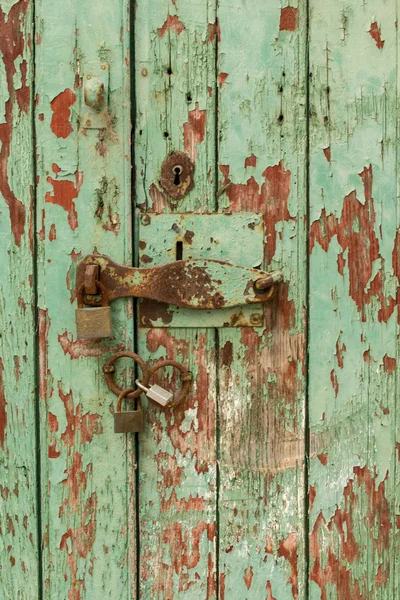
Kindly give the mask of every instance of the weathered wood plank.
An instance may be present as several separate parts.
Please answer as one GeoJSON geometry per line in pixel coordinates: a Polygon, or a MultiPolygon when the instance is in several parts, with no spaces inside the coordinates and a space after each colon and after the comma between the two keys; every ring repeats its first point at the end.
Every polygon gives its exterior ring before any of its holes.
{"type": "Polygon", "coordinates": [[[21,0],[16,2],[3,2],[0,8],[0,266],[0,424],[0,596],[6,600],[16,598],[36,600],[39,594],[38,527],[37,495],[35,391],[35,356],[33,240],[32,236],[34,187],[32,113],[32,79],[33,75],[32,44],[32,1],[21,0]]]}
{"type": "Polygon", "coordinates": [[[397,4],[394,0],[350,5],[329,0],[323,3],[311,0],[310,54],[311,108],[310,204],[310,405],[311,449],[310,478],[310,599],[332,599],[354,598],[379,600],[399,597],[398,562],[400,544],[397,517],[399,513],[398,448],[398,413],[396,406],[399,260],[398,249],[397,74],[398,51],[397,4]]]}
{"type": "MultiPolygon", "coordinates": [[[[191,368],[194,378],[193,392],[182,405],[172,410],[162,410],[146,403],[146,431],[139,437],[140,457],[139,468],[140,542],[141,550],[140,573],[141,597],[163,600],[177,598],[215,598],[215,473],[215,362],[213,329],[139,329],[139,351],[146,359],[173,358],[191,368]]],[[[136,205],[140,211],[167,212],[212,211],[214,207],[215,137],[215,3],[207,0],[179,3],[167,0],[148,1],[139,0],[135,15],[136,103],[135,163],[136,167],[136,205]],[[162,161],[174,150],[186,151],[195,163],[195,187],[179,204],[172,204],[158,185],[162,161]]],[[[175,372],[172,384],[174,388],[180,387],[175,372]]],[[[165,379],[166,387],[171,387],[171,378],[165,379]]],[[[153,244],[162,243],[162,239],[153,239],[153,244]]],[[[164,382],[161,372],[158,383],[164,382]]]]}
{"type": "MultiPolygon", "coordinates": [[[[277,598],[282,599],[305,598],[304,499],[304,451],[306,256],[306,120],[305,116],[306,2],[300,1],[284,7],[278,2],[220,0],[218,10],[220,40],[218,44],[219,122],[219,186],[227,190],[220,197],[220,211],[251,211],[263,213],[265,222],[265,267],[283,269],[285,282],[281,285],[278,296],[266,310],[266,318],[261,329],[219,330],[219,464],[220,468],[219,515],[219,574],[220,598],[277,598]]],[[[243,252],[251,252],[251,248],[243,248],[243,252]]]]}
{"type": "Polygon", "coordinates": [[[44,598],[67,598],[77,600],[88,598],[134,597],[135,581],[134,540],[129,536],[136,519],[128,512],[133,496],[127,485],[128,459],[124,438],[113,433],[112,407],[116,399],[105,386],[101,368],[111,352],[126,345],[132,347],[131,311],[127,301],[115,302],[112,307],[114,338],[103,342],[76,340],[74,311],[76,307],[74,288],[75,267],[79,258],[95,250],[110,255],[117,261],[129,263],[131,256],[129,82],[129,23],[127,2],[76,3],[68,0],[61,5],[47,0],[38,0],[36,9],[37,103],[36,113],[38,176],[38,238],[39,248],[38,281],[39,288],[40,386],[44,568],[44,598]],[[88,65],[94,65],[109,75],[107,128],[86,130],[80,116],[84,110],[83,91],[88,65]]]}

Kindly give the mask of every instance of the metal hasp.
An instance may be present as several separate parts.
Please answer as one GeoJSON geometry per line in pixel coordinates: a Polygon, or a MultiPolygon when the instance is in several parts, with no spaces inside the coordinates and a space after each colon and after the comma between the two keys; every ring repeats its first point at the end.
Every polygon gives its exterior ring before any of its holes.
{"type": "MultiPolygon", "coordinates": [[[[85,274],[88,266],[99,265],[100,269],[99,281],[107,291],[108,301],[123,297],[133,297],[144,298],[192,309],[218,309],[265,302],[272,297],[276,284],[282,280],[282,273],[278,271],[267,273],[259,270],[232,265],[227,262],[209,259],[199,259],[181,260],[163,265],[147,268],[136,268],[118,264],[107,256],[90,254],[77,264],[76,285],[77,291],[85,282],[85,274]]],[[[95,306],[101,305],[101,298],[84,293],[83,298],[85,304],[95,306]]]]}

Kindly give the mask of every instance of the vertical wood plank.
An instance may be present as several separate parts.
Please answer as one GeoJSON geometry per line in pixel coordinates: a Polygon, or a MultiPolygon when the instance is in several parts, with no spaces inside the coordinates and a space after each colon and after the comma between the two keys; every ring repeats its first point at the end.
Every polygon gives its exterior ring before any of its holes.
{"type": "Polygon", "coordinates": [[[395,0],[353,4],[329,1],[322,4],[312,0],[310,37],[311,125],[310,186],[310,416],[311,439],[310,485],[310,599],[370,598],[385,599],[399,597],[398,568],[399,549],[398,514],[398,411],[396,407],[396,383],[398,346],[399,222],[398,216],[397,91],[398,54],[397,4],[395,0]]]}
{"type": "Polygon", "coordinates": [[[0,8],[0,263],[1,267],[0,282],[0,551],[1,555],[0,568],[1,596],[5,599],[17,598],[36,600],[39,593],[39,574],[37,524],[35,389],[35,355],[33,239],[32,240],[34,185],[32,119],[32,86],[33,70],[32,47],[32,1],[23,0],[16,2],[3,2],[0,8]],[[24,585],[28,578],[30,586],[24,585]]]}
{"type": "MultiPolygon", "coordinates": [[[[275,300],[266,309],[266,319],[260,328],[227,329],[219,331],[219,450],[220,480],[219,503],[219,598],[276,598],[280,600],[305,597],[304,498],[305,313],[306,299],[306,117],[306,3],[300,0],[288,6],[278,2],[220,0],[218,11],[220,38],[218,49],[219,186],[226,191],[219,198],[221,211],[250,211],[263,213],[265,226],[264,268],[281,268],[284,274],[284,281],[275,300]]],[[[243,252],[251,252],[251,248],[243,248],[243,252]]]]}
{"type": "MultiPolygon", "coordinates": [[[[215,446],[215,377],[214,334],[212,329],[139,329],[139,353],[152,362],[160,357],[177,360],[193,370],[194,382],[193,391],[180,407],[163,411],[146,402],[146,429],[139,439],[140,572],[141,597],[159,599],[215,597],[215,503],[216,491],[215,446]]],[[[211,212],[214,206],[215,136],[215,3],[207,0],[177,3],[172,0],[138,1],[135,14],[136,126],[135,142],[136,186],[136,205],[140,211],[167,212],[211,212]],[[186,151],[195,163],[195,187],[179,204],[173,204],[164,194],[158,183],[162,161],[174,150],[186,151]]],[[[171,374],[159,375],[156,382],[177,389],[180,383],[175,372],[171,380],[171,374]]],[[[162,244],[164,240],[158,238],[153,244],[162,244]]]]}
{"type": "Polygon", "coordinates": [[[65,1],[62,5],[46,0],[38,0],[36,14],[37,98],[36,121],[37,131],[38,199],[40,380],[44,574],[44,598],[65,598],[77,600],[88,598],[134,597],[135,564],[129,565],[135,541],[130,539],[129,527],[132,517],[127,511],[132,499],[127,484],[128,463],[124,437],[113,434],[112,406],[117,399],[104,384],[102,367],[110,352],[132,346],[131,308],[126,301],[112,303],[113,338],[106,340],[77,340],[75,324],[75,267],[80,258],[96,250],[124,263],[131,260],[130,159],[129,21],[127,3],[123,0],[118,3],[65,1]],[[85,129],[83,119],[83,87],[88,64],[94,64],[109,76],[107,127],[100,129],[85,129]]]}

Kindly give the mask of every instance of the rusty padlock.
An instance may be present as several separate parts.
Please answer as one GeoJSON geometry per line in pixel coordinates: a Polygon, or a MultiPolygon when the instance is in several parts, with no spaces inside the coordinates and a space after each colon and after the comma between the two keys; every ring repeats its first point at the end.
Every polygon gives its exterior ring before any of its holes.
{"type": "Polygon", "coordinates": [[[105,286],[99,282],[96,283],[101,292],[102,302],[102,307],[83,308],[83,299],[84,285],[81,285],[77,293],[78,307],[76,310],[76,318],[77,338],[85,339],[106,338],[112,336],[111,309],[108,305],[108,296],[105,286]]]}
{"type": "Polygon", "coordinates": [[[114,433],[129,433],[142,432],[144,429],[144,414],[142,408],[140,396],[138,399],[138,406],[136,410],[121,412],[122,401],[126,396],[135,390],[133,388],[129,388],[122,391],[118,397],[116,412],[114,412],[114,433]]]}

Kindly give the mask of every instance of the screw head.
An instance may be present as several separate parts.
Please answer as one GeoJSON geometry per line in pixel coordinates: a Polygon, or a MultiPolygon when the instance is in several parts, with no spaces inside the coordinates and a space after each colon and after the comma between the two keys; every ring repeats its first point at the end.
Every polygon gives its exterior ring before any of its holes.
{"type": "Polygon", "coordinates": [[[251,324],[256,325],[262,324],[261,323],[261,315],[257,314],[253,314],[250,316],[250,320],[251,324]]]}
{"type": "Polygon", "coordinates": [[[141,72],[142,76],[146,77],[148,74],[148,70],[145,68],[143,68],[141,72]]]}
{"type": "Polygon", "coordinates": [[[146,213],[142,215],[141,220],[142,224],[145,225],[149,225],[151,222],[151,217],[146,213]]]}

